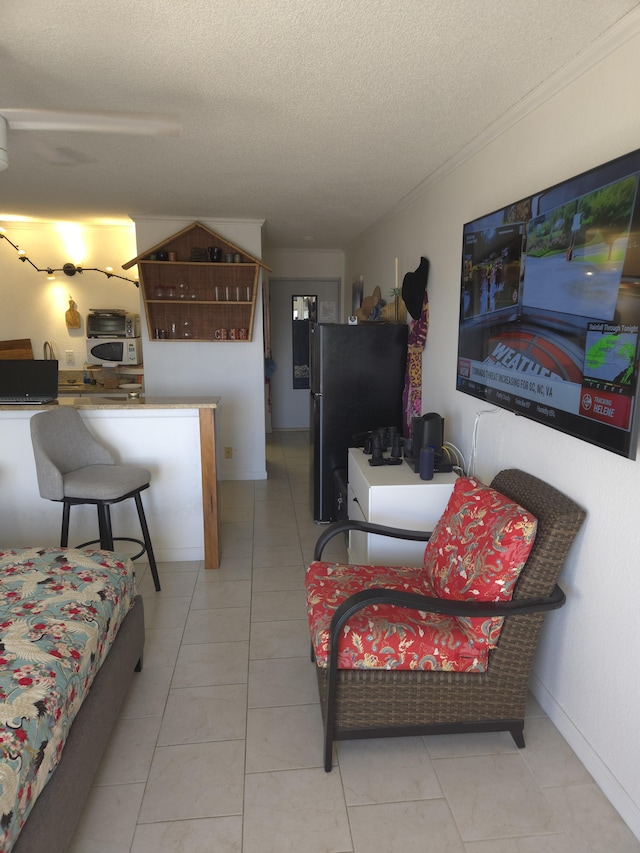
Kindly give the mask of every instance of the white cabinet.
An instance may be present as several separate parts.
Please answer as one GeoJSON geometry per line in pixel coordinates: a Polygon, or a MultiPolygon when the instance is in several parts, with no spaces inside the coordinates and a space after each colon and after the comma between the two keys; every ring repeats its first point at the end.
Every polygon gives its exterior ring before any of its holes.
{"type": "MultiPolygon", "coordinates": [[[[456,473],[438,473],[429,481],[424,481],[404,462],[400,465],[369,466],[369,457],[360,448],[350,448],[348,460],[348,513],[350,519],[430,532],[444,511],[457,477],[456,473]]],[[[400,565],[421,566],[425,543],[399,540],[351,530],[349,541],[349,562],[360,564],[400,565]]]]}

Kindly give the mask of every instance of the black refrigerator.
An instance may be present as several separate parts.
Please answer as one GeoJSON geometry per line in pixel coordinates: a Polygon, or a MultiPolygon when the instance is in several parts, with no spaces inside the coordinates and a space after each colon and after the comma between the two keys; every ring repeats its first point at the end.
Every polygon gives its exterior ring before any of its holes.
{"type": "Polygon", "coordinates": [[[403,421],[402,398],[406,365],[408,326],[401,324],[374,323],[354,325],[328,324],[312,324],[310,331],[310,363],[311,503],[314,521],[327,522],[336,520],[335,472],[347,468],[348,448],[356,444],[354,437],[380,427],[395,426],[401,434],[403,421]]]}

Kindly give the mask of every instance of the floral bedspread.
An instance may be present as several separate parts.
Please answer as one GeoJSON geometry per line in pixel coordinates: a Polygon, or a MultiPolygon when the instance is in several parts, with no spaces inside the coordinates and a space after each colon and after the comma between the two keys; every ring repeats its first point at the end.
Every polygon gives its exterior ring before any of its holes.
{"type": "Polygon", "coordinates": [[[135,597],[135,582],[132,563],[128,558],[107,551],[51,548],[0,551],[0,853],[9,853],[36,799],[58,764],[70,726],[135,597]]]}

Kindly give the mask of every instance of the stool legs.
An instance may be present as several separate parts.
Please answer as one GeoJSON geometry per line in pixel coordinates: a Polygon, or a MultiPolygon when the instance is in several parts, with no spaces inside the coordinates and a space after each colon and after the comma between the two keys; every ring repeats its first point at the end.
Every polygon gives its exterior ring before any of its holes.
{"type": "Polygon", "coordinates": [[[160,584],[158,572],[154,554],[150,538],[147,524],[140,493],[135,493],[135,499],[146,552],[147,552],[150,567],[156,591],[160,591],[160,584]]]}
{"type": "Polygon", "coordinates": [[[69,522],[70,514],[70,505],[66,500],[63,504],[63,511],[60,546],[64,548],[68,547],[69,522]]]}
{"type": "MultiPolygon", "coordinates": [[[[100,549],[114,551],[114,539],[112,529],[109,503],[102,501],[91,501],[75,499],[64,499],[63,504],[63,510],[60,547],[68,547],[70,513],[71,504],[95,503],[98,515],[99,539],[84,543],[78,547],[82,548],[99,542],[100,549]]],[[[138,491],[126,497],[134,497],[144,542],[126,537],[116,537],[136,542],[143,546],[141,551],[131,559],[136,559],[146,552],[148,556],[149,564],[156,592],[161,589],[158,571],[140,493],[138,491]]]]}
{"type": "Polygon", "coordinates": [[[110,513],[110,506],[102,502],[97,502],[97,508],[100,544],[101,549],[113,551],[113,537],[110,513]]]}

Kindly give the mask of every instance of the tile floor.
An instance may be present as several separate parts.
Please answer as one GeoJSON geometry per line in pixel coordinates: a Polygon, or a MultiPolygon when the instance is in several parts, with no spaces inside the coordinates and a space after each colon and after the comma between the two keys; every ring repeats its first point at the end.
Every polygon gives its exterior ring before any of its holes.
{"type": "MultiPolygon", "coordinates": [[[[525,750],[518,751],[507,733],[340,742],[331,774],[322,769],[322,726],[304,609],[303,574],[318,533],[308,507],[308,435],[303,432],[285,432],[268,437],[268,481],[221,483],[222,568],[206,572],[197,562],[161,565],[162,592],[155,593],[148,572],[141,579],[148,628],[144,671],[134,677],[134,684],[68,853],[343,853],[597,853],[638,853],[640,846],[533,698],[529,701],[525,750]]],[[[343,556],[343,543],[336,544],[335,556],[343,556]]]]}

